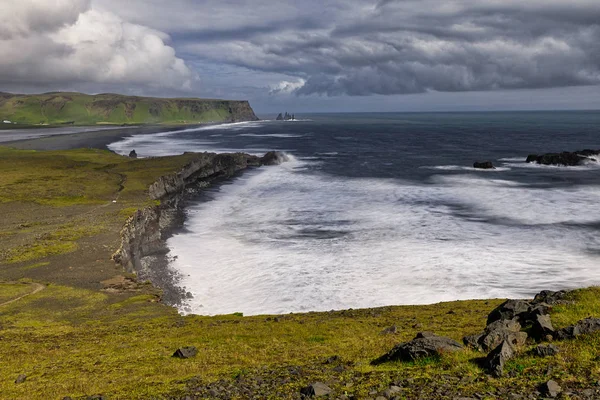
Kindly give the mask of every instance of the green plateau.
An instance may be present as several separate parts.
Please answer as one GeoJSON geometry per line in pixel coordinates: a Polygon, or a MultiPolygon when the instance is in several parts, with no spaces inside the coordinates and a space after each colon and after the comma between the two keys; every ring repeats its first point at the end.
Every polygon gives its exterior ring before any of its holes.
{"type": "Polygon", "coordinates": [[[14,125],[44,126],[65,125],[120,125],[165,124],[174,125],[250,121],[258,119],[247,101],[186,98],[159,98],[128,96],[116,94],[105,94],[89,95],[80,93],[54,92],[42,94],[29,95],[0,93],[0,122],[5,128],[14,125]]]}

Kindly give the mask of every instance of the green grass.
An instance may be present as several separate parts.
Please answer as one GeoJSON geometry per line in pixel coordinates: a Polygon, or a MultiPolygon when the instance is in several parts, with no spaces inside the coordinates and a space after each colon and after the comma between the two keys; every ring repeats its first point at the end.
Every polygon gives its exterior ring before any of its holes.
{"type": "Polygon", "coordinates": [[[61,92],[35,95],[13,95],[0,93],[0,121],[7,120],[23,125],[62,125],[66,124],[83,125],[110,124],[114,125],[133,124],[192,124],[214,122],[220,122],[240,119],[240,115],[236,115],[238,107],[252,114],[250,106],[245,102],[204,99],[187,99],[177,98],[171,99],[128,96],[113,94],[88,95],[80,93],[61,92]]]}
{"type": "MultiPolygon", "coordinates": [[[[0,390],[5,397],[15,399],[56,398],[104,393],[115,399],[134,399],[153,398],[184,389],[186,380],[199,376],[205,381],[227,379],[268,366],[300,365],[309,371],[330,355],[337,355],[351,364],[351,370],[366,375],[365,382],[352,388],[351,392],[364,397],[374,387],[385,388],[392,377],[402,376],[420,380],[444,376],[469,377],[461,384],[466,391],[485,392],[495,387],[530,388],[551,378],[577,385],[591,385],[600,375],[597,354],[600,343],[600,335],[592,335],[558,344],[562,351],[558,356],[542,359],[529,355],[527,346],[507,367],[507,377],[490,380],[474,362],[482,354],[469,350],[444,355],[438,359],[427,359],[409,363],[396,362],[373,367],[368,362],[399,342],[412,339],[417,331],[428,330],[460,340],[464,334],[484,327],[486,314],[500,301],[463,301],[424,306],[384,307],[378,309],[341,312],[299,314],[284,316],[276,322],[264,316],[244,317],[233,315],[211,317],[193,316],[181,317],[173,310],[159,304],[153,295],[138,295],[116,302],[106,295],[96,292],[51,285],[45,290],[3,309],[0,349],[4,361],[0,368],[0,390]],[[170,357],[176,348],[189,345],[197,346],[199,354],[192,359],[182,360],[170,357]],[[381,329],[392,324],[400,327],[399,335],[379,335],[381,329]],[[10,380],[22,373],[29,375],[26,384],[14,385],[10,380]],[[423,328],[412,328],[416,320],[423,328]],[[554,372],[546,375],[549,365],[554,372]],[[456,313],[448,318],[449,309],[456,313]]],[[[572,296],[577,304],[557,307],[552,318],[567,323],[577,322],[584,308],[591,311],[598,308],[599,288],[576,291],[572,296]]],[[[15,296],[13,289],[0,284],[0,296],[15,296]]],[[[331,377],[321,370],[318,375],[307,378],[323,380],[331,377]]],[[[289,389],[294,391],[300,388],[293,385],[289,389]]]]}
{"type": "Polygon", "coordinates": [[[161,176],[177,171],[194,158],[193,154],[153,159],[133,159],[102,150],[84,149],[55,152],[17,150],[0,146],[0,210],[6,215],[10,215],[16,222],[0,227],[0,262],[15,263],[31,262],[55,255],[70,253],[78,249],[77,243],[80,239],[93,236],[108,230],[101,214],[109,211],[108,220],[120,224],[138,209],[158,202],[149,198],[147,190],[150,184],[161,176]],[[51,214],[50,220],[42,222],[42,216],[51,214]]]}
{"type": "Polygon", "coordinates": [[[30,285],[17,283],[0,283],[0,303],[6,302],[31,292],[30,285]]]}

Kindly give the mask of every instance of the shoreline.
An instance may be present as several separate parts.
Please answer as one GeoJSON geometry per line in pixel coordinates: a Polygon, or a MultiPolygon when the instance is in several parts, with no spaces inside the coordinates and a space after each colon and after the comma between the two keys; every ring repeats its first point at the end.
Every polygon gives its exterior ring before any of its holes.
{"type": "Polygon", "coordinates": [[[105,150],[109,150],[108,145],[130,136],[168,132],[190,129],[219,124],[193,124],[195,125],[177,126],[159,126],[155,125],[107,128],[96,127],[99,129],[81,132],[52,134],[51,135],[0,142],[0,146],[4,146],[11,147],[23,150],[37,150],[46,151],[67,150],[79,148],[92,148],[105,150]]]}

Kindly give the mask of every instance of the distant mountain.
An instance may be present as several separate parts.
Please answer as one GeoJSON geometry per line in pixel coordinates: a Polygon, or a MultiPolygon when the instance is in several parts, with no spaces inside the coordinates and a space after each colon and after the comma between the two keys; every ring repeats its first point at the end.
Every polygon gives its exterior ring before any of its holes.
{"type": "Polygon", "coordinates": [[[116,94],[106,94],[90,95],[79,93],[57,92],[33,95],[25,95],[5,93],[0,92],[0,122],[5,121],[21,124],[38,125],[42,124],[53,125],[65,124],[82,125],[111,124],[195,124],[200,123],[253,121],[258,119],[247,101],[241,101],[187,98],[157,98],[128,96],[116,94]]]}

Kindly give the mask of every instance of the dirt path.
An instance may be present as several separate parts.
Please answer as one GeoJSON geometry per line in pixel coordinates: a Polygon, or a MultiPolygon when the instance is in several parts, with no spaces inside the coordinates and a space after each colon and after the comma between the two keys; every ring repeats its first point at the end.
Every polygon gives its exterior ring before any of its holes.
{"type": "Polygon", "coordinates": [[[0,307],[8,305],[20,300],[26,297],[37,293],[45,289],[46,287],[47,286],[37,283],[32,283],[31,286],[35,288],[31,292],[24,295],[18,297],[12,300],[2,303],[0,303],[0,307]]]}

